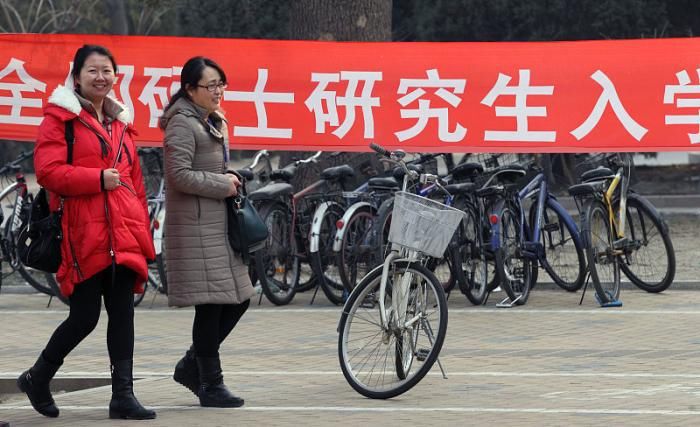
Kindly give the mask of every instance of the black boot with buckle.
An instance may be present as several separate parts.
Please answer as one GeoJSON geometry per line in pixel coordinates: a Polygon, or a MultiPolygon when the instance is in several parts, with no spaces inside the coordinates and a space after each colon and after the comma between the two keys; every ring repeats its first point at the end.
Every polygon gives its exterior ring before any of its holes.
{"type": "Polygon", "coordinates": [[[194,346],[191,346],[190,348],[181,359],[177,362],[173,376],[174,380],[184,386],[197,395],[200,386],[199,371],[194,350],[194,346]]]}
{"type": "Polygon", "coordinates": [[[199,371],[200,385],[198,392],[201,407],[210,407],[229,408],[244,406],[244,400],[231,394],[227,388],[223,383],[223,377],[219,357],[210,357],[206,358],[198,357],[196,359],[199,371]]]}
{"type": "Polygon", "coordinates": [[[137,400],[133,393],[133,360],[113,361],[111,374],[112,380],[112,397],[109,406],[109,419],[127,419],[136,420],[153,419],[157,417],[154,411],[144,408],[137,400]]]}
{"type": "Polygon", "coordinates": [[[17,380],[17,386],[22,392],[26,393],[34,409],[41,414],[48,417],[58,417],[59,411],[50,392],[49,383],[54,376],[61,365],[52,363],[45,359],[42,353],[34,365],[28,370],[22,373],[17,380]]]}

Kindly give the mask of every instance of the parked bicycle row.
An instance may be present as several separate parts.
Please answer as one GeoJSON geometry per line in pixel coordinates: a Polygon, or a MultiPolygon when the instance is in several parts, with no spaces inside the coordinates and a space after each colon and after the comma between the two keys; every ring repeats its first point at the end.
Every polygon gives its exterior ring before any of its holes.
{"type": "MultiPolygon", "coordinates": [[[[581,183],[570,188],[580,212],[579,224],[551,193],[546,176],[539,171],[531,156],[492,154],[469,155],[439,179],[424,170],[435,171],[436,154],[419,155],[406,163],[415,176],[409,176],[407,191],[417,197],[437,200],[466,214],[443,253],[435,253],[423,264],[439,278],[446,293],[458,289],[474,304],[483,304],[494,289],[501,287],[508,296],[503,305],[524,304],[539,275],[539,265],[563,290],[578,291],[590,277],[601,305],[617,303],[622,275],[649,292],[661,292],[672,283],[675,272],[675,257],[667,225],[647,199],[628,189],[632,165],[630,155],[613,153],[581,156],[577,169],[581,183]]],[[[246,168],[239,170],[246,181],[248,196],[254,203],[271,231],[266,247],[256,254],[249,271],[271,303],[281,305],[289,303],[297,292],[321,289],[329,300],[340,305],[366,274],[382,263],[388,251],[396,194],[405,173],[397,166],[355,188],[350,187],[356,171],[347,164],[323,170],[316,181],[295,192],[291,182],[309,171],[321,152],[273,171],[268,151],[260,151],[246,168]]],[[[23,209],[32,198],[19,165],[31,156],[30,150],[0,169],[6,182],[0,196],[5,216],[2,225],[3,280],[16,272],[37,290],[55,296],[58,288],[53,275],[27,269],[17,260],[15,243],[23,209]]],[[[146,184],[151,225],[157,256],[149,275],[148,291],[167,293],[166,267],[163,260],[164,186],[161,149],[144,147],[140,152],[146,184]]],[[[146,294],[138,294],[135,301],[139,304],[146,294]]]]}

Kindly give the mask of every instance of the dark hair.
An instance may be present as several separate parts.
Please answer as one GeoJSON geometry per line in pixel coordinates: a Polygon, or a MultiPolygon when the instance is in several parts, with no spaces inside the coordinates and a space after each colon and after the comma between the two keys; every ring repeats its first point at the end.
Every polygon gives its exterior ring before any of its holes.
{"type": "Polygon", "coordinates": [[[203,72],[206,67],[214,68],[220,74],[222,82],[226,85],[227,81],[226,76],[222,68],[217,63],[210,59],[202,56],[198,56],[189,59],[183,66],[180,77],[180,88],[170,99],[168,104],[165,108],[163,114],[179,99],[184,97],[188,97],[187,90],[188,87],[196,87],[202,77],[203,72]]]}
{"type": "Polygon", "coordinates": [[[117,70],[117,64],[111,52],[105,47],[98,45],[91,45],[85,44],[76,51],[73,61],[73,66],[71,74],[74,80],[80,75],[80,72],[84,65],[86,60],[91,54],[96,53],[109,58],[116,74],[117,70]]]}

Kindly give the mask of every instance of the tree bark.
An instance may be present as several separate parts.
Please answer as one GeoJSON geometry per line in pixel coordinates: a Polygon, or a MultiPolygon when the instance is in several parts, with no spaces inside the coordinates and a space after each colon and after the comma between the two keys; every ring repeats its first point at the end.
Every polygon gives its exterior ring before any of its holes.
{"type": "Polygon", "coordinates": [[[128,7],[126,3],[127,0],[106,0],[104,4],[105,8],[105,15],[109,18],[111,34],[122,35],[129,35],[129,26],[128,7]]]}
{"type": "MultiPolygon", "coordinates": [[[[392,19],[392,0],[297,0],[292,2],[290,13],[290,38],[298,40],[355,41],[391,41],[392,19]]],[[[367,153],[344,153],[332,156],[328,153],[324,153],[319,162],[319,170],[344,163],[351,164],[357,173],[356,183],[363,182],[367,178],[378,174],[384,168],[375,155],[367,153]]],[[[312,152],[281,152],[279,166],[290,164],[294,159],[307,158],[312,152]]],[[[311,176],[302,182],[294,183],[297,189],[309,184],[318,177],[311,176]]]]}
{"type": "Polygon", "coordinates": [[[392,15],[392,0],[297,0],[292,3],[290,15],[291,23],[290,33],[292,39],[307,40],[364,41],[391,41],[392,15]]]}

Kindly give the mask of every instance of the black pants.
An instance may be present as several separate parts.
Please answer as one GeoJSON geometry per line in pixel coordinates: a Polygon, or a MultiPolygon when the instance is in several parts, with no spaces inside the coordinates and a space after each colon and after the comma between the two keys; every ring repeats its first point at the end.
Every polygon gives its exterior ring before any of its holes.
{"type": "Polygon", "coordinates": [[[59,364],[63,364],[63,359],[85,338],[94,330],[100,317],[102,296],[108,316],[107,337],[107,344],[109,355],[111,361],[129,360],[133,359],[134,340],[134,318],[133,287],[136,275],[133,271],[121,266],[117,266],[114,282],[112,284],[112,267],[103,270],[85,281],[76,285],[73,293],[70,297],[70,310],[68,318],[56,329],[48,342],[43,354],[48,361],[59,364]]]}
{"type": "Polygon", "coordinates": [[[195,306],[195,316],[193,326],[193,341],[195,349],[195,354],[199,357],[218,357],[220,345],[230,333],[243,315],[249,307],[250,299],[240,304],[204,304],[195,306]]]}

